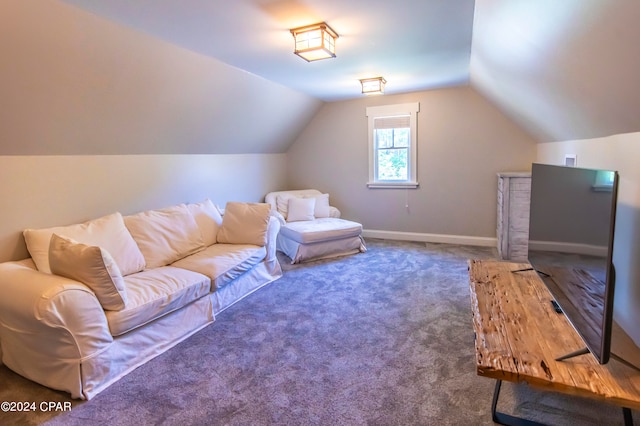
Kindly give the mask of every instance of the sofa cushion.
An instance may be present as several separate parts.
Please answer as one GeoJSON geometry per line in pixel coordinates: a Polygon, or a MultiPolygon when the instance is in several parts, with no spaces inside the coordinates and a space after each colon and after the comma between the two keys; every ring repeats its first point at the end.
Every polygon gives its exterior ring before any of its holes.
{"type": "Polygon", "coordinates": [[[300,221],[307,221],[315,219],[314,213],[316,200],[313,198],[299,198],[295,197],[289,199],[288,204],[288,216],[287,221],[291,222],[300,221]]]}
{"type": "Polygon", "coordinates": [[[121,214],[117,212],[84,223],[66,226],[38,229],[25,229],[23,233],[28,250],[39,271],[51,273],[49,262],[49,247],[52,234],[55,233],[60,236],[72,239],[80,243],[103,248],[112,256],[124,276],[140,271],[145,268],[145,260],[140,250],[125,225],[121,214]]]}
{"type": "Polygon", "coordinates": [[[191,203],[186,205],[193,216],[201,232],[205,247],[216,243],[218,231],[222,223],[222,218],[218,210],[210,199],[207,199],[198,203],[191,203]]]}
{"type": "Polygon", "coordinates": [[[284,193],[276,196],[276,209],[285,219],[286,220],[288,216],[288,211],[289,199],[294,198],[295,196],[291,194],[284,193]]]}
{"type": "Polygon", "coordinates": [[[209,277],[212,282],[212,291],[217,290],[235,279],[263,260],[266,256],[266,248],[254,245],[230,244],[218,243],[190,256],[175,262],[172,266],[182,268],[201,273],[209,277]]]}
{"type": "Polygon", "coordinates": [[[130,275],[124,278],[128,298],[126,307],[119,311],[107,311],[106,316],[112,336],[118,336],[181,308],[209,293],[211,285],[209,278],[199,273],[169,266],[164,266],[130,275]]]}
{"type": "Polygon", "coordinates": [[[221,226],[218,232],[217,242],[231,244],[251,244],[259,246],[265,246],[267,238],[267,228],[270,216],[271,206],[266,203],[255,203],[227,202],[221,226]]]}
{"type": "Polygon", "coordinates": [[[95,294],[104,310],[121,310],[126,306],[127,296],[123,278],[117,265],[108,251],[96,246],[90,246],[72,241],[54,234],[51,238],[49,253],[49,262],[52,273],[81,282],[89,287],[95,294]]]}
{"type": "Polygon", "coordinates": [[[293,222],[288,223],[280,229],[280,234],[285,237],[300,243],[305,244],[358,236],[362,234],[362,225],[359,223],[337,218],[322,218],[311,221],[293,222]]]}
{"type": "Polygon", "coordinates": [[[145,258],[147,269],[152,269],[160,266],[164,266],[193,253],[204,247],[203,238],[195,219],[185,204],[154,210],[146,211],[124,217],[125,223],[145,258]]]}

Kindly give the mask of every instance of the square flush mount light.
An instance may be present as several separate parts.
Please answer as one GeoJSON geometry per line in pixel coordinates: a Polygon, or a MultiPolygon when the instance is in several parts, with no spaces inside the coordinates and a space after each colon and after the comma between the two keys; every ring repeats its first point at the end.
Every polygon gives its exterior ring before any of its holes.
{"type": "Polygon", "coordinates": [[[374,78],[369,78],[360,80],[362,87],[362,94],[380,94],[384,93],[384,88],[387,81],[382,77],[376,77],[374,78]]]}
{"type": "Polygon", "coordinates": [[[294,53],[309,62],[324,59],[335,57],[335,41],[339,36],[324,22],[290,30],[293,36],[295,41],[294,53]]]}

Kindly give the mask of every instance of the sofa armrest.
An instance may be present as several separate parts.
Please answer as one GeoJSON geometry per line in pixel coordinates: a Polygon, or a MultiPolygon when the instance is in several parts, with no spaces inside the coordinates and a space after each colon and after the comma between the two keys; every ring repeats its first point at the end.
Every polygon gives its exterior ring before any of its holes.
{"type": "Polygon", "coordinates": [[[284,226],[286,224],[286,220],[285,219],[281,213],[275,210],[272,210],[271,213],[272,218],[274,218],[279,222],[280,226],[284,226]]]}
{"type": "Polygon", "coordinates": [[[104,311],[94,293],[82,283],[55,275],[37,271],[31,260],[0,263],[0,338],[3,348],[3,359],[10,368],[29,369],[28,365],[14,365],[28,362],[35,357],[45,360],[84,360],[106,349],[113,342],[104,311]]]}
{"type": "Polygon", "coordinates": [[[265,247],[267,252],[266,259],[268,261],[272,261],[277,259],[276,254],[276,241],[281,225],[279,220],[274,216],[270,216],[267,228],[267,239],[265,247]]]}

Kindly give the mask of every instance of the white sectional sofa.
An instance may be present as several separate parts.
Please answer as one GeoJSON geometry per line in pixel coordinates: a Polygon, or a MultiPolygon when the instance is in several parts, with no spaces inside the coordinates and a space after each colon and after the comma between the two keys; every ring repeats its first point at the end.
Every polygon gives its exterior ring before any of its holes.
{"type": "Polygon", "coordinates": [[[281,224],[271,214],[269,205],[264,203],[228,203],[223,217],[209,199],[199,203],[183,204],[126,216],[115,213],[84,223],[69,226],[23,231],[31,258],[0,263],[0,354],[5,365],[20,375],[53,389],[69,392],[73,398],[89,399],[140,365],[162,353],[214,321],[216,315],[245,296],[283,275],[276,256],[276,238],[281,224]]]}

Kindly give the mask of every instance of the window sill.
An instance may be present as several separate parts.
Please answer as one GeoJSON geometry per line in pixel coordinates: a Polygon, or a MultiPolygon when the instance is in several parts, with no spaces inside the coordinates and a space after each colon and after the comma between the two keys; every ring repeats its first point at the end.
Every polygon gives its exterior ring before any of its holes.
{"type": "Polygon", "coordinates": [[[380,188],[389,189],[415,189],[419,186],[419,182],[368,182],[367,187],[371,189],[376,189],[380,188]]]}

